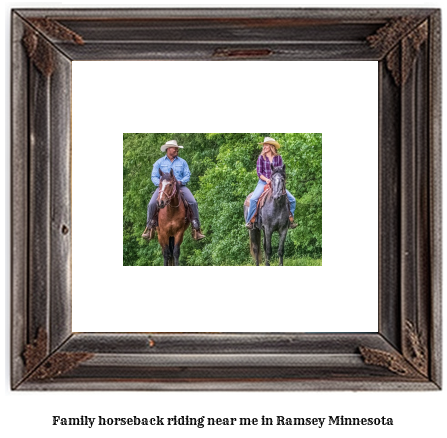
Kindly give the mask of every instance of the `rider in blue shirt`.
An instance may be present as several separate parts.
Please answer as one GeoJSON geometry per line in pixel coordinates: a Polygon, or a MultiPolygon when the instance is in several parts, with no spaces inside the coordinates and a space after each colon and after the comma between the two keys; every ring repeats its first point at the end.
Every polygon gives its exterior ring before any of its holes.
{"type": "Polygon", "coordinates": [[[176,180],[180,182],[181,186],[180,190],[192,210],[193,217],[192,221],[193,237],[196,240],[202,240],[205,236],[201,233],[200,226],[199,215],[197,202],[191,192],[186,186],[190,179],[191,172],[186,161],[178,156],[178,150],[184,146],[178,146],[176,140],[170,140],[160,148],[162,152],[166,151],[166,155],[155,162],[151,175],[151,179],[156,187],[156,189],[152,196],[147,209],[147,227],[142,237],[148,240],[154,237],[157,221],[153,219],[154,215],[157,210],[157,200],[159,192],[160,175],[159,170],[165,173],[169,173],[172,169],[176,180]]]}
{"type": "Polygon", "coordinates": [[[160,178],[159,169],[160,169],[165,173],[169,173],[171,169],[173,169],[174,175],[177,180],[184,186],[189,182],[191,173],[188,166],[187,162],[183,159],[177,156],[171,161],[167,154],[165,156],[156,161],[153,168],[151,175],[151,179],[154,184],[158,187],[160,182],[160,178]]]}

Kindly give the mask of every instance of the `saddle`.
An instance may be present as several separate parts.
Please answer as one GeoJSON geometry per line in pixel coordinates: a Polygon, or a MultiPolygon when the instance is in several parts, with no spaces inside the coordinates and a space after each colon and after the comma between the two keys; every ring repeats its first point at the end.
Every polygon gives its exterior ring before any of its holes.
{"type": "MultiPolygon", "coordinates": [[[[271,191],[271,185],[269,184],[264,185],[264,190],[257,202],[256,209],[254,214],[250,222],[254,223],[257,221],[258,215],[259,210],[263,207],[268,196],[271,191]]],[[[244,205],[248,207],[250,206],[250,200],[253,193],[253,192],[249,194],[245,200],[244,205]]]]}

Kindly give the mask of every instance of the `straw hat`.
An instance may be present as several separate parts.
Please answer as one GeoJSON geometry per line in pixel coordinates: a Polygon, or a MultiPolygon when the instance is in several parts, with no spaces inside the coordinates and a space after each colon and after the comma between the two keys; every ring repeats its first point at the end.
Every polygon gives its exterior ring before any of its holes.
{"type": "Polygon", "coordinates": [[[257,144],[270,144],[276,147],[276,149],[279,149],[281,147],[279,143],[274,139],[269,137],[265,137],[263,142],[257,144]]]}
{"type": "Polygon", "coordinates": [[[166,144],[162,145],[161,147],[161,151],[164,152],[165,152],[167,148],[174,147],[179,148],[183,148],[183,146],[178,145],[176,140],[169,140],[171,141],[167,141],[166,144]]]}

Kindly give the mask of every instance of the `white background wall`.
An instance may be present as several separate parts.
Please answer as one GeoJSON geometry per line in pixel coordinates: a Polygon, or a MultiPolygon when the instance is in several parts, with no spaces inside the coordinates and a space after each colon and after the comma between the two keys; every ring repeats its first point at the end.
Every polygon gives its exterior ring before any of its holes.
{"type": "MultiPolygon", "coordinates": [[[[445,436],[447,429],[444,418],[447,399],[445,391],[404,393],[400,392],[346,392],[328,393],[324,392],[308,393],[297,392],[283,393],[218,393],[211,392],[187,393],[105,392],[81,393],[55,392],[43,393],[10,392],[9,387],[9,338],[10,334],[9,297],[9,216],[8,207],[0,219],[6,238],[5,249],[0,255],[5,262],[0,267],[5,291],[1,315],[3,328],[1,370],[2,389],[0,410],[1,414],[0,428],[3,437],[28,435],[54,437],[102,436],[121,437],[124,433],[132,437],[163,436],[179,435],[195,437],[199,434],[218,437],[233,434],[237,436],[271,436],[342,437],[361,437],[430,436],[445,436]],[[322,417],[341,415],[348,417],[392,417],[395,424],[391,427],[324,427],[320,429],[315,427],[297,428],[293,427],[269,429],[259,428],[220,428],[210,429],[184,428],[178,429],[162,428],[150,430],[135,428],[98,428],[52,427],[51,420],[53,415],[72,417],[87,415],[91,417],[137,416],[144,417],[156,415],[164,416],[181,415],[219,417],[253,417],[282,415],[293,417],[322,417]]],[[[9,66],[7,54],[9,47],[9,8],[14,7],[28,7],[115,6],[109,3],[84,4],[73,2],[69,3],[34,2],[20,3],[7,3],[3,15],[5,43],[2,47],[4,60],[2,64],[5,117],[0,120],[2,132],[6,132],[4,145],[8,145],[9,121],[8,85],[9,81],[5,68],[9,66]]],[[[373,3],[357,2],[354,6],[400,6],[441,7],[440,1],[428,3],[395,0],[391,5],[384,1],[373,3]]],[[[5,178],[1,179],[2,189],[0,193],[7,203],[9,192],[9,152],[6,146],[4,156],[5,178]]],[[[245,0],[244,6],[260,6],[261,2],[245,0]]],[[[307,6],[299,3],[281,3],[285,6],[307,6]]],[[[333,6],[338,4],[327,1],[317,6],[333,6]]],[[[176,5],[192,6],[187,2],[177,1],[176,5]]],[[[158,4],[146,0],[143,5],[158,4]]],[[[219,2],[216,6],[232,6],[219,2]]],[[[209,0],[201,5],[211,5],[209,0]]],[[[131,7],[131,3],[122,6],[131,7]]],[[[134,0],[133,5],[139,4],[134,0]]]]}

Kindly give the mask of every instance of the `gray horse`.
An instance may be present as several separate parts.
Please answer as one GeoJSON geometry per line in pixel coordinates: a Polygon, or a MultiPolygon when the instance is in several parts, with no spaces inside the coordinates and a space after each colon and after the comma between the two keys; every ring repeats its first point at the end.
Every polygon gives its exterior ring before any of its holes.
{"type": "MultiPolygon", "coordinates": [[[[271,189],[262,208],[258,211],[258,215],[252,230],[249,231],[250,235],[250,250],[256,262],[256,265],[259,266],[261,250],[261,228],[264,232],[265,265],[270,267],[270,260],[272,251],[271,242],[273,232],[279,231],[279,246],[278,250],[279,260],[279,265],[283,266],[284,245],[290,221],[289,220],[290,208],[286,193],[285,180],[286,182],[285,165],[278,167],[271,166],[272,170],[271,181],[271,189]]],[[[246,219],[248,210],[248,206],[244,205],[244,214],[246,219]]]]}

